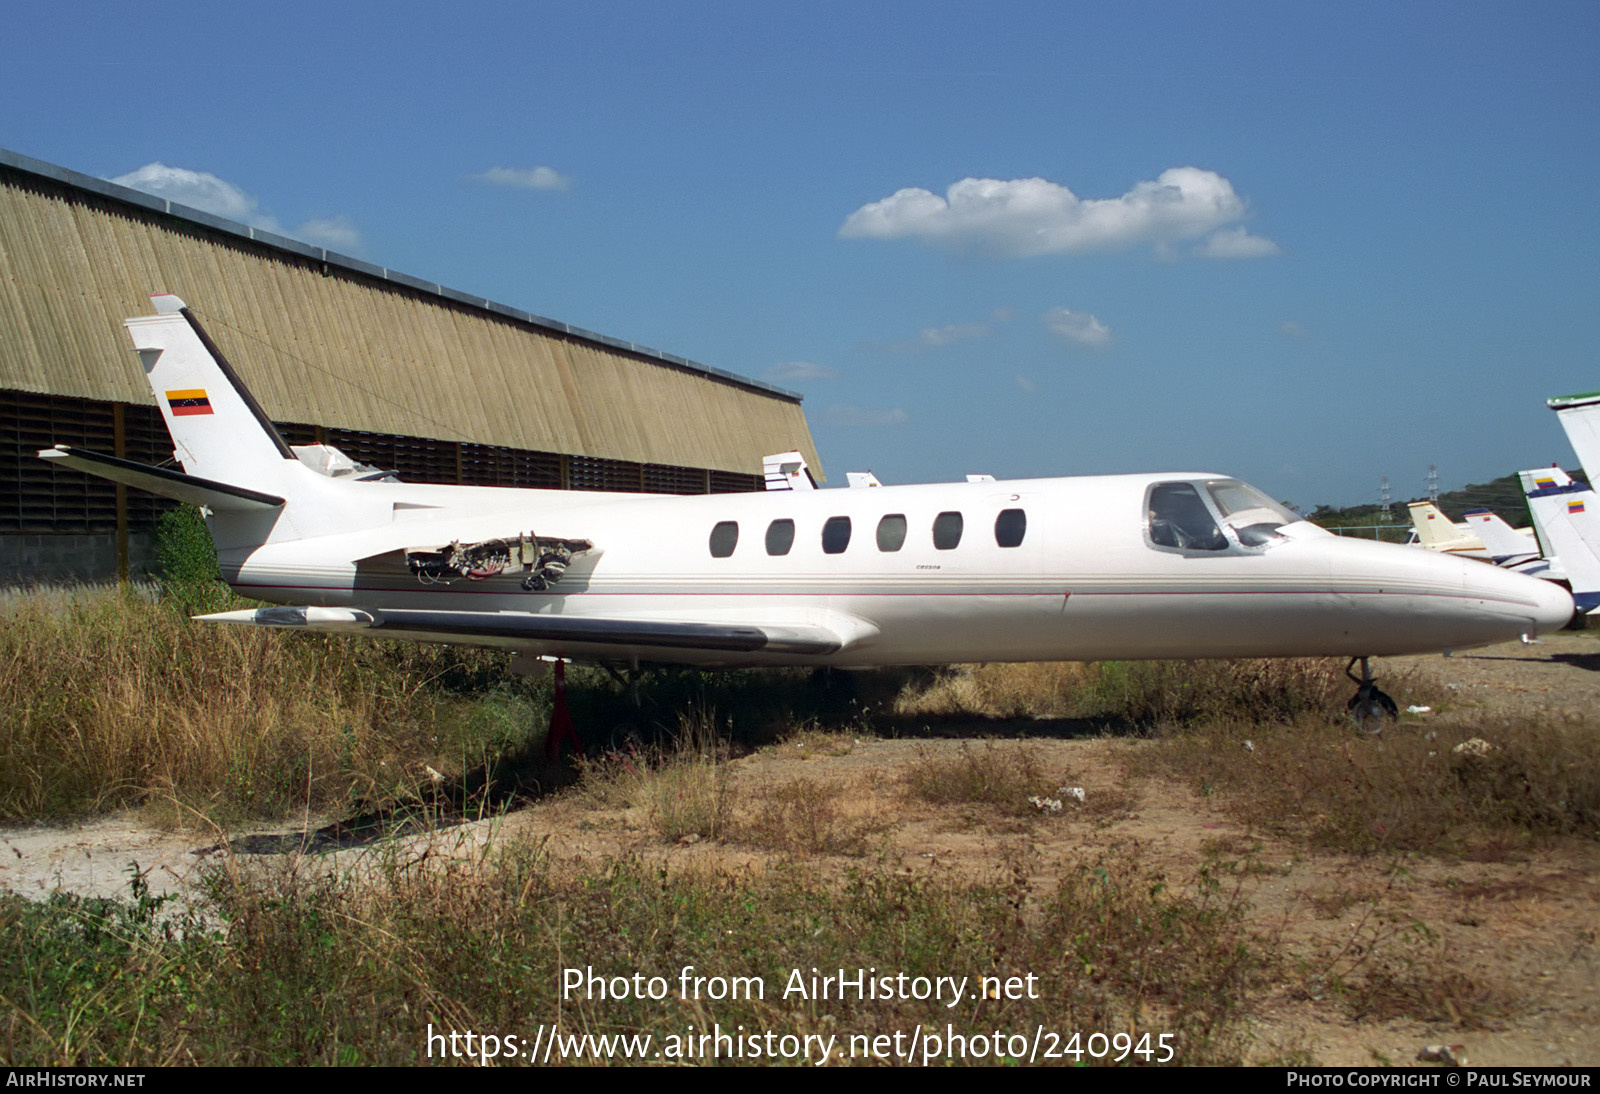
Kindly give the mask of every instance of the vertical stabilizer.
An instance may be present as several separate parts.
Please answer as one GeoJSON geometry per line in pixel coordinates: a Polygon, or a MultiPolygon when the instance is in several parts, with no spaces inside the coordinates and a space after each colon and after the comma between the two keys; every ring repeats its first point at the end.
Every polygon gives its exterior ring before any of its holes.
{"type": "Polygon", "coordinates": [[[1550,398],[1546,404],[1556,412],[1585,475],[1592,482],[1596,475],[1600,475],[1600,391],[1550,398]]]}
{"type": "Polygon", "coordinates": [[[1477,535],[1495,563],[1501,565],[1509,565],[1539,557],[1538,545],[1527,536],[1512,528],[1505,520],[1486,508],[1467,511],[1464,515],[1464,521],[1470,531],[1477,535]]]}
{"type": "Polygon", "coordinates": [[[1535,527],[1548,555],[1562,567],[1570,583],[1575,601],[1580,611],[1589,612],[1600,606],[1600,501],[1592,490],[1575,482],[1558,468],[1543,468],[1519,473],[1535,527]]]}
{"type": "Polygon", "coordinates": [[[125,322],[186,473],[233,485],[250,485],[277,478],[283,462],[296,457],[185,304],[176,296],[162,294],[151,297],[158,315],[132,318],[125,322]]]}
{"type": "Polygon", "coordinates": [[[1432,502],[1413,502],[1408,505],[1409,514],[1421,545],[1432,550],[1463,554],[1480,554],[1487,558],[1487,552],[1481,540],[1473,533],[1457,526],[1432,502]]]}
{"type": "Polygon", "coordinates": [[[798,450],[783,453],[769,454],[763,459],[765,486],[766,491],[816,490],[816,484],[802,455],[798,450]]]}

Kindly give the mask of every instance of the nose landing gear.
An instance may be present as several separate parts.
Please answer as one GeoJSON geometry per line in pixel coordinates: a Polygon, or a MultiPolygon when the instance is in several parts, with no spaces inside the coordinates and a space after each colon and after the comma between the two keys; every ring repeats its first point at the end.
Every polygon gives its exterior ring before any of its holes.
{"type": "Polygon", "coordinates": [[[1384,724],[1398,720],[1398,706],[1391,697],[1376,687],[1376,679],[1371,675],[1367,657],[1352,657],[1345,670],[1346,675],[1359,686],[1356,693],[1347,703],[1347,709],[1358,727],[1370,733],[1380,733],[1384,724]],[[1358,677],[1350,671],[1359,659],[1362,674],[1358,677]]]}

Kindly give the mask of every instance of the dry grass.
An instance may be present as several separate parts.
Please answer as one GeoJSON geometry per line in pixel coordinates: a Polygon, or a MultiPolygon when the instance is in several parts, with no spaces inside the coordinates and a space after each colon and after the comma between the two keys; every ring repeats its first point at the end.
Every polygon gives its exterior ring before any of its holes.
{"type": "Polygon", "coordinates": [[[743,808],[730,838],[740,845],[798,856],[829,855],[860,857],[871,849],[873,836],[886,830],[887,825],[879,816],[853,814],[845,800],[845,788],[837,784],[802,778],[787,781],[761,791],[743,808]]]}
{"type": "Polygon", "coordinates": [[[975,715],[993,718],[1030,717],[1065,717],[1073,714],[1075,699],[1085,687],[1094,666],[1080,663],[1033,663],[1025,664],[988,664],[960,666],[935,673],[929,681],[905,685],[890,709],[899,716],[948,716],[975,715]]]}
{"type": "Polygon", "coordinates": [[[1352,687],[1338,659],[1250,659],[1231,661],[1180,661],[961,665],[934,675],[928,682],[906,686],[894,702],[894,713],[909,716],[975,716],[989,718],[1055,718],[1094,719],[1146,725],[1167,721],[1231,720],[1242,715],[1256,721],[1273,721],[1341,711],[1352,687]]]}
{"type": "Polygon", "coordinates": [[[598,807],[637,811],[656,834],[668,841],[721,838],[727,832],[731,807],[726,746],[718,739],[716,714],[705,710],[681,715],[680,730],[669,747],[609,753],[595,760],[580,760],[581,779],[577,791],[579,797],[598,807]]]}
{"type": "Polygon", "coordinates": [[[1546,719],[1516,719],[1493,723],[1438,724],[1431,731],[1405,725],[1376,736],[1354,733],[1346,723],[1304,717],[1290,726],[1165,727],[1158,747],[1141,751],[1130,761],[1135,772],[1176,777],[1203,794],[1220,794],[1227,809],[1252,826],[1302,839],[1325,849],[1365,852],[1389,850],[1461,852],[1473,848],[1506,847],[1552,836],[1600,837],[1600,764],[1585,726],[1546,719]]]}
{"type": "Polygon", "coordinates": [[[1028,815],[1038,811],[1029,798],[1052,795],[1057,787],[1039,764],[1036,750],[1023,743],[984,742],[979,748],[963,741],[955,754],[938,753],[924,749],[906,774],[906,792],[911,798],[936,805],[985,805],[1012,815],[1028,815]]]}
{"type": "MultiPolygon", "coordinates": [[[[664,745],[587,762],[575,798],[631,814],[651,835],[630,854],[570,858],[556,871],[534,845],[463,860],[423,848],[352,874],[289,865],[273,879],[219,878],[208,917],[175,934],[160,925],[149,900],[122,909],[66,899],[44,907],[0,899],[0,1063],[411,1063],[422,1057],[425,1025],[520,1031],[559,1021],[571,1032],[680,1034],[689,1024],[873,1035],[952,1021],[936,1004],[847,1001],[822,1009],[770,999],[714,1008],[695,1001],[576,1003],[557,998],[554,969],[591,966],[607,974],[704,972],[764,977],[774,994],[794,969],[867,966],[910,974],[1038,975],[1041,996],[958,1013],[956,1027],[1178,1032],[1182,1063],[1231,1063],[1245,1056],[1252,1009],[1284,992],[1362,1020],[1406,1018],[1470,1028],[1492,1026],[1515,1008],[1503,988],[1476,977],[1394,891],[1315,896],[1321,949],[1294,959],[1274,932],[1250,929],[1244,895],[1281,872],[1262,861],[1259,831],[1338,851],[1503,849],[1542,836],[1600,836],[1600,765],[1579,720],[1461,721],[1360,736],[1339,715],[1350,688],[1334,662],[1251,663],[984,667],[945,675],[901,700],[961,716],[1123,719],[1155,733],[1126,751],[1138,775],[1177,779],[1224,804],[1250,831],[1205,841],[1181,869],[1117,829],[1104,849],[1053,860],[1047,873],[1023,862],[1045,823],[1032,799],[1082,781],[1034,741],[941,742],[924,748],[901,783],[886,777],[858,799],[837,771],[860,762],[858,737],[815,719],[773,748],[790,779],[762,785],[729,768],[726,716],[696,705],[664,745]],[[885,815],[906,800],[949,808],[960,824],[1025,833],[976,866],[911,872],[889,850],[885,815]],[[682,869],[705,850],[660,846],[693,839],[799,858],[846,856],[854,861],[772,870],[682,869]],[[1330,942],[1332,918],[1357,921],[1330,942]]],[[[513,743],[527,696],[492,693],[462,707],[434,686],[447,675],[481,683],[495,666],[446,654],[193,626],[148,601],[89,600],[6,611],[0,671],[8,809],[77,787],[78,801],[136,800],[152,786],[243,803],[346,796],[454,740],[513,743]]],[[[1125,807],[1129,794],[1091,791],[1089,809],[1125,807]]],[[[747,678],[725,696],[759,691],[747,678]]]]}
{"type": "Polygon", "coordinates": [[[481,706],[456,699],[438,684],[465,659],[341,639],[192,623],[178,605],[127,589],[10,596],[0,607],[0,755],[0,816],[18,818],[89,812],[154,802],[170,816],[195,812],[217,819],[281,815],[300,808],[409,797],[430,783],[427,767],[455,775],[492,761],[501,750],[520,746],[539,711],[525,699],[508,696],[481,706]]]}
{"type": "Polygon", "coordinates": [[[807,1034],[831,1037],[833,1062],[1014,1064],[1029,1055],[1029,1030],[1063,1030],[1047,1063],[1102,1062],[1117,1048],[1067,1045],[1067,1030],[1116,1032],[1125,1060],[1236,1063],[1244,1040],[1241,1006],[1261,959],[1235,900],[1223,892],[1175,893],[1132,853],[1095,862],[1035,903],[1019,869],[977,878],[912,878],[870,865],[829,883],[795,870],[740,877],[671,872],[628,858],[553,870],[539,846],[514,843],[491,855],[460,859],[444,849],[415,849],[359,871],[308,870],[300,863],[218,877],[210,913],[225,931],[194,918],[163,926],[158,902],[142,899],[133,907],[66,898],[42,906],[0,897],[0,1061],[14,1065],[295,1064],[408,1064],[450,1052],[427,1038],[428,1028],[529,1038],[554,1028],[571,1038],[550,1062],[605,1062],[606,1053],[578,1041],[581,1034],[651,1036],[645,1059],[685,1063],[684,1035],[718,1024],[798,1039],[807,1034]],[[865,966],[910,981],[952,976],[1031,984],[1030,991],[948,1007],[940,1000],[831,994],[826,1001],[785,997],[786,988],[816,971],[865,966]],[[564,992],[565,969],[591,970],[601,978],[662,977],[661,999],[564,992]],[[681,970],[760,983],[763,990],[716,1001],[679,990],[681,970]],[[913,1047],[904,1032],[921,1027],[939,1041],[913,1047]],[[872,1045],[896,1044],[897,1058],[874,1058],[872,1045]],[[964,1038],[960,1050],[947,1043],[947,1030],[964,1038]]]}

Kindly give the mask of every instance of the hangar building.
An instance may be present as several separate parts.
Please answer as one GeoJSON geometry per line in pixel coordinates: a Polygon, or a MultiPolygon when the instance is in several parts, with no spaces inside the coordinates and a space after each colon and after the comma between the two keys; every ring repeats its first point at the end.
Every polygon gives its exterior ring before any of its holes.
{"type": "Polygon", "coordinates": [[[0,149],[0,585],[148,573],[153,523],[169,502],[36,459],[36,450],[61,442],[161,466],[172,462],[171,444],[121,321],[150,312],[149,294],[168,291],[183,297],[291,444],[328,443],[361,462],[396,470],[407,481],[667,493],[761,490],[763,454],[799,448],[813,468],[819,467],[798,394],[557,322],[0,149]]]}

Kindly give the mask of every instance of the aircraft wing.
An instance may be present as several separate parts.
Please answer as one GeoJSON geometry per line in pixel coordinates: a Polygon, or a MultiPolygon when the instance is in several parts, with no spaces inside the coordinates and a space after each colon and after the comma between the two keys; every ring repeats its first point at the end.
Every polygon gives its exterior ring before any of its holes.
{"type": "Polygon", "coordinates": [[[852,616],[839,627],[810,623],[779,623],[711,622],[633,619],[509,612],[483,612],[413,609],[372,609],[305,606],[276,606],[195,617],[204,621],[348,633],[358,632],[381,638],[461,640],[482,639],[485,645],[525,642],[637,649],[688,650],[732,653],[833,654],[877,630],[852,616]]]}
{"type": "Polygon", "coordinates": [[[38,451],[38,456],[55,464],[68,467],[196,506],[206,506],[215,511],[272,510],[285,506],[284,498],[163,468],[155,467],[66,445],[58,445],[53,448],[38,451]]]}

